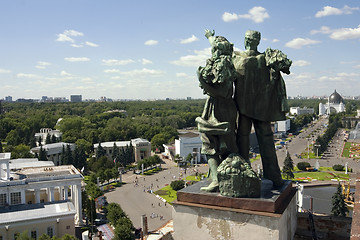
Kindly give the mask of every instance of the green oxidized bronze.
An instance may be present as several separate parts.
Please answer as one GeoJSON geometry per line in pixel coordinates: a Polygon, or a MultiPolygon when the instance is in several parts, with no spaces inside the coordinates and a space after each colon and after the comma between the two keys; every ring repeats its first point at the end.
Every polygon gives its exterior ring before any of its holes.
{"type": "Polygon", "coordinates": [[[288,110],[285,84],[280,72],[290,74],[291,61],[281,51],[268,48],[264,53],[257,52],[257,47],[260,41],[260,32],[254,31],[247,31],[245,35],[245,52],[233,52],[233,45],[225,38],[221,36],[214,36],[214,31],[206,30],[206,35],[212,47],[212,57],[206,61],[206,67],[199,67],[197,74],[200,82],[200,86],[208,96],[202,116],[195,119],[203,141],[202,154],[206,154],[209,165],[209,175],[212,180],[209,186],[200,189],[211,192],[220,190],[221,195],[237,197],[254,197],[260,195],[261,180],[251,168],[249,160],[249,137],[251,128],[253,124],[258,140],[263,167],[264,177],[272,181],[276,187],[283,183],[276,155],[270,121],[285,120],[285,114],[288,110]],[[233,98],[233,89],[236,90],[233,98]]]}

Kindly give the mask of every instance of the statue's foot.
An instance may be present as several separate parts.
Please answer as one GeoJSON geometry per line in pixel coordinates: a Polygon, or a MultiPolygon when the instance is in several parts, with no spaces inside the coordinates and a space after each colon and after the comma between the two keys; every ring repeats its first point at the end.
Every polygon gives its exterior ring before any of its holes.
{"type": "Polygon", "coordinates": [[[219,191],[219,187],[218,182],[213,182],[206,187],[201,187],[200,190],[203,191],[211,192],[215,192],[219,191]]]}
{"type": "Polygon", "coordinates": [[[273,183],[274,187],[281,187],[284,183],[283,179],[276,179],[278,180],[273,180],[273,183]]]}

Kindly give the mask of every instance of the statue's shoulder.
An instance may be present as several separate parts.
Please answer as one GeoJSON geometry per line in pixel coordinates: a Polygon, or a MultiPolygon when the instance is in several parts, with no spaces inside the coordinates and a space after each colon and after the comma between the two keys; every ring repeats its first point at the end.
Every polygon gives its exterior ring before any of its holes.
{"type": "Polygon", "coordinates": [[[233,58],[243,58],[248,57],[248,54],[244,51],[234,51],[233,54],[233,58]]]}

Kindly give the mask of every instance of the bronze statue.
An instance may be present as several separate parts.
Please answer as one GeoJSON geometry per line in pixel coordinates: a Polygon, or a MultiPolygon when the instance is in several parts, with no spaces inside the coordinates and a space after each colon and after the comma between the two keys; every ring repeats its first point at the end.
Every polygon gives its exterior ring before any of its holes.
{"type": "Polygon", "coordinates": [[[237,153],[236,138],[235,132],[237,112],[234,100],[232,97],[233,93],[233,84],[237,77],[236,71],[232,62],[233,46],[227,39],[221,36],[214,36],[214,32],[207,30],[205,35],[208,39],[212,47],[212,57],[208,59],[205,67],[199,67],[197,72],[200,86],[208,97],[206,101],[202,116],[196,118],[197,125],[199,130],[202,134],[202,138],[203,146],[201,150],[202,154],[206,154],[209,166],[209,174],[212,180],[210,185],[201,189],[208,192],[218,191],[218,186],[217,169],[220,163],[231,153],[237,153]]]}
{"type": "Polygon", "coordinates": [[[260,42],[260,32],[256,31],[248,30],[245,35],[245,51],[241,52],[235,52],[233,56],[233,60],[236,70],[239,74],[235,84],[235,99],[239,114],[237,132],[237,145],[241,156],[246,159],[249,159],[249,137],[252,123],[254,126],[259,145],[263,168],[263,173],[264,177],[272,181],[275,186],[281,186],[283,182],[278,164],[271,125],[271,121],[285,120],[285,114],[288,110],[286,94],[285,84],[281,76],[280,71],[289,74],[289,70],[291,62],[284,53],[278,50],[268,49],[263,53],[258,52],[257,47],[260,42]]]}
{"type": "Polygon", "coordinates": [[[261,180],[252,169],[249,159],[249,137],[252,124],[254,125],[259,145],[263,168],[263,176],[273,182],[274,186],[281,186],[283,183],[274,145],[273,133],[271,129],[271,121],[285,120],[285,114],[288,110],[285,84],[280,72],[288,74],[292,62],[281,51],[268,48],[264,53],[258,52],[257,47],[260,42],[260,32],[250,30],[245,33],[245,52],[233,52],[233,45],[224,37],[215,35],[214,31],[206,30],[206,35],[212,47],[212,57],[208,59],[205,67],[199,67],[197,73],[201,88],[204,90],[204,94],[208,95],[202,116],[195,119],[203,141],[202,153],[208,157],[209,175],[212,180],[209,186],[200,189],[211,192],[220,190],[220,193],[225,196],[240,197],[255,197],[260,196],[261,180]],[[233,88],[235,91],[233,100],[233,88]]]}

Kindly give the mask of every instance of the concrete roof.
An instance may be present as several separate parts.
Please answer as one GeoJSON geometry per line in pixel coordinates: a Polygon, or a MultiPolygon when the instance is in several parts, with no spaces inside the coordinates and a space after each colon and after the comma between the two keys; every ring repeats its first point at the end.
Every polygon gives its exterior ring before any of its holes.
{"type": "MultiPolygon", "coordinates": [[[[51,155],[55,154],[62,153],[63,147],[64,146],[66,151],[67,144],[68,145],[70,145],[71,149],[74,150],[76,145],[72,143],[59,142],[57,143],[47,144],[43,146],[42,147],[47,153],[47,155],[51,155]]],[[[39,152],[41,147],[40,147],[40,146],[37,147],[31,148],[31,152],[39,152]]]]}
{"type": "Polygon", "coordinates": [[[0,208],[0,224],[9,224],[17,222],[24,221],[40,219],[51,217],[51,218],[64,216],[76,213],[74,205],[70,202],[45,203],[47,204],[42,203],[38,204],[24,205],[14,205],[7,207],[0,208]]]}
{"type": "Polygon", "coordinates": [[[40,161],[36,158],[28,158],[24,159],[12,159],[9,161],[10,169],[14,170],[15,169],[19,169],[31,167],[50,167],[54,166],[54,163],[51,161],[40,161]]]}

